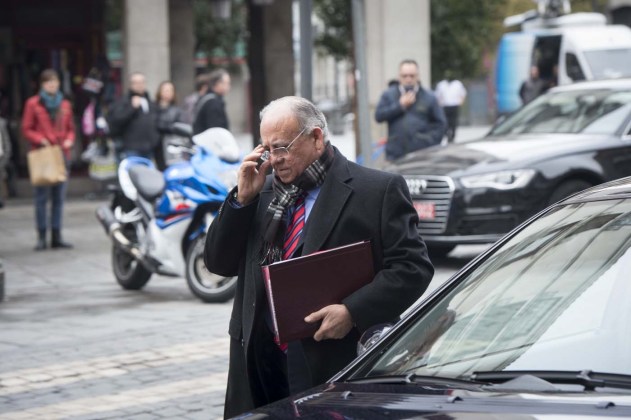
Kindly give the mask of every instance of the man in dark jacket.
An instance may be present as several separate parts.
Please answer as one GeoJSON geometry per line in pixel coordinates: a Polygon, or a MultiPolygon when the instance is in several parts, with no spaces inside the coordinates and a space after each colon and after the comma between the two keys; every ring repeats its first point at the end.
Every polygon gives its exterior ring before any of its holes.
{"type": "Polygon", "coordinates": [[[355,357],[359,337],[370,327],[377,324],[396,321],[401,313],[423,293],[433,276],[433,267],[428,258],[426,247],[417,230],[418,216],[412,204],[406,183],[401,176],[366,168],[349,161],[328,141],[328,129],[324,115],[308,100],[296,97],[285,97],[272,102],[261,113],[261,144],[245,157],[239,172],[238,186],[230,194],[208,231],[205,252],[205,263],[210,271],[225,276],[239,276],[229,328],[231,340],[229,373],[224,415],[228,418],[324,382],[355,357]],[[327,306],[307,316],[304,321],[320,326],[313,337],[290,342],[285,352],[274,341],[269,308],[261,271],[261,265],[366,240],[372,243],[374,280],[336,304],[327,306]],[[294,213],[301,214],[299,220],[307,220],[296,236],[286,234],[287,226],[294,213]],[[288,255],[284,236],[296,237],[297,245],[288,255]],[[257,160],[267,151],[271,157],[258,168],[257,160]],[[273,173],[265,176],[271,166],[273,173]]]}
{"type": "Polygon", "coordinates": [[[230,76],[226,70],[219,69],[210,73],[208,77],[210,90],[199,99],[195,106],[193,128],[194,134],[198,134],[212,127],[220,127],[229,130],[229,123],[225,108],[224,96],[229,92],[231,85],[230,76]]]}
{"type": "Polygon", "coordinates": [[[146,91],[146,79],[143,73],[136,72],[131,74],[129,82],[130,92],[113,104],[106,117],[112,137],[121,139],[123,157],[134,156],[139,156],[151,159],[153,149],[160,139],[157,127],[157,107],[150,99],[146,91]]]}
{"type": "Polygon", "coordinates": [[[388,88],[383,94],[377,106],[375,114],[376,122],[388,122],[388,140],[386,146],[386,159],[391,160],[397,159],[408,153],[441,143],[446,127],[446,119],[443,111],[433,94],[422,87],[419,82],[418,64],[413,60],[403,60],[399,67],[399,84],[388,88]]]}
{"type": "Polygon", "coordinates": [[[519,94],[524,106],[530,102],[546,91],[550,84],[544,80],[540,78],[539,70],[538,66],[531,66],[530,70],[529,79],[523,82],[520,87],[519,94]]]}

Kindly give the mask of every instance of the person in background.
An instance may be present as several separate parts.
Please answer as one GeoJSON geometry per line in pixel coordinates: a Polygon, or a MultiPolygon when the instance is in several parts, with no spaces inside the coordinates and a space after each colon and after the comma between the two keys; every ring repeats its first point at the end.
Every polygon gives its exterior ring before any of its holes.
{"type": "Polygon", "coordinates": [[[195,106],[199,99],[207,93],[209,88],[209,76],[206,72],[198,75],[195,80],[195,91],[185,97],[182,107],[182,113],[181,122],[192,125],[195,117],[195,106]]]}
{"type": "Polygon", "coordinates": [[[550,77],[547,82],[546,85],[545,91],[546,91],[555,87],[558,86],[558,65],[554,64],[552,68],[552,72],[550,77]]]}
{"type": "Polygon", "coordinates": [[[530,71],[529,79],[523,82],[520,88],[519,94],[524,106],[536,98],[540,95],[546,90],[548,86],[546,81],[540,78],[539,74],[539,70],[538,66],[531,66],[530,71]]]}
{"type": "Polygon", "coordinates": [[[459,116],[460,108],[464,102],[467,92],[463,84],[458,80],[454,78],[451,71],[447,71],[444,79],[437,84],[435,93],[438,101],[444,111],[447,122],[447,129],[446,131],[447,143],[452,143],[455,137],[456,131],[459,121],[459,116]]]}
{"type": "MultiPolygon", "coordinates": [[[[46,69],[41,73],[40,80],[41,89],[38,94],[31,97],[26,101],[22,119],[22,133],[25,139],[29,141],[32,150],[51,145],[59,145],[63,151],[67,169],[70,156],[70,152],[75,140],[75,131],[72,108],[70,102],[64,98],[60,90],[60,81],[58,73],[52,69],[46,69]]],[[[46,249],[47,213],[47,203],[50,196],[52,203],[52,211],[50,221],[52,232],[51,248],[72,248],[71,244],[63,241],[61,235],[63,206],[66,190],[66,181],[50,186],[35,186],[35,212],[38,236],[35,250],[40,251],[46,249]]]]}
{"type": "Polygon", "coordinates": [[[228,418],[324,382],[356,357],[358,339],[370,326],[393,321],[422,294],[432,279],[434,270],[427,254],[427,249],[417,230],[418,216],[413,206],[405,180],[401,176],[366,168],[349,161],[330,143],[326,118],[309,100],[297,97],[283,97],[272,102],[261,111],[261,143],[245,157],[239,170],[238,187],[232,190],[208,230],[203,260],[211,272],[227,276],[239,276],[230,325],[230,359],[224,415],[228,418]],[[260,266],[367,239],[371,239],[375,275],[373,281],[350,295],[338,304],[329,305],[307,316],[303,321],[320,326],[312,337],[287,343],[287,347],[275,342],[269,309],[260,266]],[[267,152],[270,158],[258,167],[257,161],[267,152]]]}
{"type": "Polygon", "coordinates": [[[160,137],[158,143],[154,149],[154,155],[157,167],[162,171],[166,169],[165,149],[165,138],[172,133],[172,126],[175,122],[180,121],[181,115],[181,111],[177,104],[177,100],[174,83],[168,81],[163,81],[159,86],[156,95],[156,102],[158,106],[157,125],[160,137]]]}
{"type": "Polygon", "coordinates": [[[388,122],[388,139],[386,145],[386,159],[392,161],[414,151],[435,145],[440,144],[444,134],[446,125],[445,116],[434,95],[420,85],[418,66],[416,61],[407,59],[402,61],[399,66],[399,84],[389,87],[382,95],[376,109],[375,116],[376,122],[388,122]]]}
{"type": "Polygon", "coordinates": [[[230,91],[231,85],[231,81],[230,76],[226,70],[222,69],[218,69],[210,73],[208,77],[209,81],[209,90],[205,95],[200,98],[195,107],[193,129],[194,134],[198,134],[212,127],[221,127],[229,130],[229,123],[225,108],[224,96],[230,91]]]}
{"type": "Polygon", "coordinates": [[[159,141],[159,135],[157,127],[157,107],[150,99],[146,91],[146,79],[143,73],[135,72],[130,75],[129,86],[129,92],[112,105],[106,118],[111,136],[121,140],[121,157],[138,156],[150,159],[153,157],[153,151],[159,141]]]}

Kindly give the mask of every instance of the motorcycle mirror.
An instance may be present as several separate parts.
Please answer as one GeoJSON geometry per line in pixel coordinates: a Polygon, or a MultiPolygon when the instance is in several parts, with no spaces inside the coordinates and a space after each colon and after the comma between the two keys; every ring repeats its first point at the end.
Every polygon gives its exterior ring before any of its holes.
{"type": "Polygon", "coordinates": [[[363,354],[372,347],[391,329],[392,329],[393,325],[388,323],[384,323],[375,325],[367,329],[362,335],[359,340],[357,344],[357,355],[359,356],[363,354]]]}

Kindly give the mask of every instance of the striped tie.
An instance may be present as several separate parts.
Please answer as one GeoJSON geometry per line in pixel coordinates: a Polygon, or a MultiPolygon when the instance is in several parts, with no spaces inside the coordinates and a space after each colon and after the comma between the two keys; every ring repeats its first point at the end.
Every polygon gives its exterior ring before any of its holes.
{"type": "Polygon", "coordinates": [[[290,258],[296,250],[305,224],[305,195],[303,192],[297,199],[294,205],[294,210],[286,231],[283,249],[282,259],[285,260],[290,258]]]}

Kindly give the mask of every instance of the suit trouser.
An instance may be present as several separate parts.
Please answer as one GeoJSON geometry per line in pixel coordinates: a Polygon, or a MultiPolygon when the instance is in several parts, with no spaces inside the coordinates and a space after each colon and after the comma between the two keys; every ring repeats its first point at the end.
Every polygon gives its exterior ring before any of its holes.
{"type": "Polygon", "coordinates": [[[257,367],[265,400],[271,402],[313,387],[312,378],[304,353],[301,342],[295,341],[288,343],[287,353],[283,353],[274,341],[273,334],[267,326],[261,328],[266,332],[257,340],[255,353],[257,367]]]}
{"type": "Polygon", "coordinates": [[[254,395],[255,405],[258,406],[270,403],[289,396],[289,388],[287,378],[287,360],[286,356],[274,342],[274,337],[267,326],[262,322],[259,329],[260,333],[253,344],[253,355],[257,372],[257,376],[259,383],[255,388],[259,389],[258,395],[254,395]]]}

